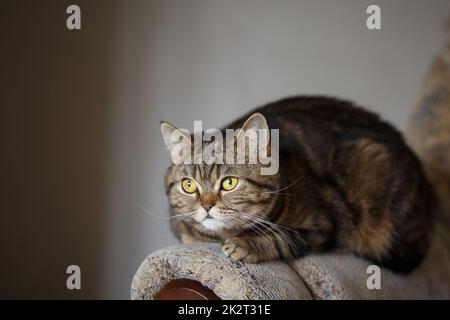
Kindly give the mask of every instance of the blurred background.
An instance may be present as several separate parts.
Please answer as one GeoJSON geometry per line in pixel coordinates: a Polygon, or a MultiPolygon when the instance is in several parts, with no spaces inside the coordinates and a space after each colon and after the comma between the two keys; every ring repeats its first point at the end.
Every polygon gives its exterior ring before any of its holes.
{"type": "Polygon", "coordinates": [[[406,128],[408,117],[427,67],[442,42],[442,24],[449,7],[448,0],[398,0],[394,1],[358,0],[195,0],[121,1],[114,0],[37,1],[3,0],[0,13],[1,55],[1,134],[0,275],[0,298],[87,298],[128,299],[131,279],[143,259],[154,250],[177,243],[168,228],[166,200],[163,187],[163,175],[170,161],[159,133],[159,120],[163,119],[190,130],[194,120],[203,120],[206,128],[220,127],[258,105],[290,95],[305,94],[326,94],[350,99],[378,113],[402,130],[406,128]],[[72,263],[81,267],[81,290],[67,290],[66,285],[66,267],[72,263]],[[66,7],[76,3],[81,9],[81,30],[70,31],[66,27],[66,7]],[[381,6],[382,30],[368,30],[366,9],[371,3],[381,6]]]}

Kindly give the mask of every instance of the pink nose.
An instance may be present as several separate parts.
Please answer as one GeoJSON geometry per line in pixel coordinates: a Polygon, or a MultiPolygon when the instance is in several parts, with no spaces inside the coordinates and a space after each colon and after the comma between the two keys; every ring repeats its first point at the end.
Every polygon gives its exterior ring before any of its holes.
{"type": "Polygon", "coordinates": [[[203,205],[202,203],[202,207],[207,211],[209,211],[213,205],[209,203],[204,203],[203,205]]]}
{"type": "Polygon", "coordinates": [[[209,211],[217,202],[218,198],[215,194],[208,192],[209,193],[202,194],[200,197],[199,201],[201,206],[207,211],[209,211]]]}

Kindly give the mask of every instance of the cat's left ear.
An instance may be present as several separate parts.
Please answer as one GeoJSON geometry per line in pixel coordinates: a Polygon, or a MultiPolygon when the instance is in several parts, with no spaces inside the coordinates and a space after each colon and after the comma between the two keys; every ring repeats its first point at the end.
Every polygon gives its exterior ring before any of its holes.
{"type": "Polygon", "coordinates": [[[242,129],[246,130],[249,129],[256,129],[256,130],[260,129],[264,129],[269,130],[268,125],[266,120],[264,116],[260,113],[254,113],[247,119],[242,127],[242,129]]]}
{"type": "Polygon", "coordinates": [[[266,139],[265,141],[268,143],[270,138],[270,133],[268,125],[266,120],[264,116],[260,113],[254,113],[246,120],[241,129],[237,135],[237,137],[241,134],[247,130],[255,130],[260,134],[264,134],[266,139]]]}

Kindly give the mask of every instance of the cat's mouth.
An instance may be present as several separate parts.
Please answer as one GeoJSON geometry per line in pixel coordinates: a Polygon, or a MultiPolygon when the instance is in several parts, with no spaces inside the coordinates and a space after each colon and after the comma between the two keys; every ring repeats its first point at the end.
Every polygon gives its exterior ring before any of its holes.
{"type": "Polygon", "coordinates": [[[206,229],[210,231],[219,231],[226,228],[229,224],[225,220],[215,216],[216,215],[220,215],[219,213],[214,211],[214,209],[211,209],[208,213],[205,209],[200,209],[197,214],[197,219],[196,217],[197,222],[201,225],[206,229]]]}
{"type": "Polygon", "coordinates": [[[207,229],[213,231],[217,231],[222,229],[226,227],[226,224],[222,221],[215,218],[211,216],[206,216],[200,223],[207,229]]]}

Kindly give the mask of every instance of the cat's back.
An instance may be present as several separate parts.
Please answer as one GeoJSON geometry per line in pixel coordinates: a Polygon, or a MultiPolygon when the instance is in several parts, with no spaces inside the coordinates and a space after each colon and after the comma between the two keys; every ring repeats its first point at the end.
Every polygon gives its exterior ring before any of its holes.
{"type": "Polygon", "coordinates": [[[333,142],[337,137],[356,138],[359,136],[370,136],[376,140],[380,140],[403,143],[402,135],[392,126],[379,118],[377,114],[365,110],[349,101],[325,96],[295,96],[276,101],[257,108],[253,110],[226,128],[240,128],[251,113],[259,112],[264,115],[271,129],[280,129],[280,137],[283,138],[298,134],[320,136],[333,142]]]}

